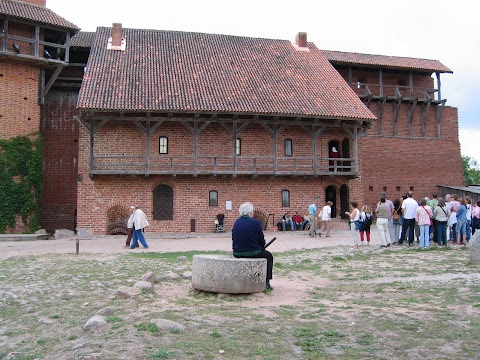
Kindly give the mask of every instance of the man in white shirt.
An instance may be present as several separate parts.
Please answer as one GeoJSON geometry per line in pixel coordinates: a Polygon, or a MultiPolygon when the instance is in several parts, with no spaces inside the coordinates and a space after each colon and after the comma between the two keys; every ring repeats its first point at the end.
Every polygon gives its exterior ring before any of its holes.
{"type": "Polygon", "coordinates": [[[321,215],[322,226],[319,233],[320,238],[323,231],[324,232],[325,230],[325,237],[330,237],[330,229],[331,211],[331,207],[334,203],[330,201],[329,200],[325,206],[324,206],[322,210],[321,215]]]}
{"type": "Polygon", "coordinates": [[[407,192],[407,197],[402,203],[402,213],[404,217],[404,223],[403,221],[401,236],[398,244],[402,245],[406,235],[408,229],[409,229],[408,240],[409,246],[413,245],[414,238],[415,220],[416,210],[419,204],[413,199],[413,195],[412,191],[407,192]]]}

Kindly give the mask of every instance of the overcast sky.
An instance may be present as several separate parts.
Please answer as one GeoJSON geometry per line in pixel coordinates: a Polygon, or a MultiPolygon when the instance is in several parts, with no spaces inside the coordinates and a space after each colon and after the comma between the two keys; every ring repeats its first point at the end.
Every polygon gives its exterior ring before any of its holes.
{"type": "Polygon", "coordinates": [[[245,0],[239,1],[217,0],[84,0],[77,2],[62,0],[47,0],[47,7],[78,26],[84,31],[95,31],[97,26],[111,26],[113,22],[119,22],[126,28],[133,28],[201,32],[290,40],[300,31],[308,32],[308,41],[314,42],[319,49],[432,59],[438,60],[451,69],[454,74],[442,74],[442,97],[447,99],[447,105],[458,108],[462,155],[473,157],[480,161],[480,103],[478,99],[480,86],[480,28],[477,24],[480,10],[480,2],[459,0],[455,1],[441,0],[432,1],[416,0],[389,1],[381,0],[360,1],[356,0],[331,1],[327,2],[311,0],[245,0]]]}

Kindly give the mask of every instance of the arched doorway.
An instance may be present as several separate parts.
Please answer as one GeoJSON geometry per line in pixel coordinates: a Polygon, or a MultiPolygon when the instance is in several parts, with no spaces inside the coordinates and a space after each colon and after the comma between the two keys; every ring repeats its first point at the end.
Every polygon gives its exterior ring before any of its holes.
{"type": "MultiPolygon", "coordinates": [[[[340,152],[339,141],[335,140],[333,140],[329,142],[328,147],[329,152],[328,153],[329,158],[340,158],[341,156],[340,152]]],[[[329,160],[329,171],[331,172],[338,171],[337,166],[340,165],[338,161],[334,160],[329,160]]]]}
{"type": "Polygon", "coordinates": [[[325,202],[331,201],[333,204],[331,208],[331,216],[332,218],[336,218],[336,188],[333,186],[328,186],[325,190],[325,202]]]}
{"type": "Polygon", "coordinates": [[[350,217],[344,213],[348,211],[349,211],[349,190],[347,185],[343,184],[340,188],[340,208],[341,214],[340,214],[342,219],[347,219],[350,217]]]}
{"type": "MultiPolygon", "coordinates": [[[[348,138],[344,138],[344,139],[342,142],[342,157],[345,158],[350,158],[350,147],[349,140],[348,138]]],[[[343,164],[343,171],[348,172],[352,171],[351,170],[350,168],[351,164],[351,161],[344,161],[343,164]]]]}
{"type": "Polygon", "coordinates": [[[121,203],[115,203],[108,207],[106,212],[107,222],[107,231],[106,229],[108,235],[115,235],[119,234],[126,235],[128,234],[127,223],[130,214],[128,210],[129,206],[125,204],[121,203]]]}

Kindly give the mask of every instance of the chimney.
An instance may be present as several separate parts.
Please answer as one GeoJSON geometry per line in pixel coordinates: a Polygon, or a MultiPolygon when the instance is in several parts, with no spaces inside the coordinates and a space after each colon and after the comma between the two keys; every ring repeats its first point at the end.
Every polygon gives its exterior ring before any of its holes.
{"type": "Polygon", "coordinates": [[[46,7],[46,0],[22,0],[20,1],[24,2],[40,6],[45,7],[46,7]]]}
{"type": "Polygon", "coordinates": [[[301,48],[307,48],[307,33],[305,32],[299,32],[296,37],[296,45],[301,48]]]}
{"type": "Polygon", "coordinates": [[[110,37],[107,45],[107,49],[114,50],[120,50],[125,51],[125,44],[126,46],[125,40],[123,37],[123,33],[122,24],[120,23],[113,23],[111,33],[111,39],[110,37]]]}

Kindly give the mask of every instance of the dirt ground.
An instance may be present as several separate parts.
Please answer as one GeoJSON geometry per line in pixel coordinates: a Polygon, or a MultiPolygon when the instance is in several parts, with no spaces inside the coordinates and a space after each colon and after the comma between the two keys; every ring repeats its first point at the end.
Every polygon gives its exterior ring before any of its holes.
{"type": "Polygon", "coordinates": [[[125,236],[100,236],[79,242],[80,255],[75,255],[75,241],[71,239],[35,241],[0,241],[0,359],[17,360],[26,359],[256,359],[480,359],[480,270],[468,264],[468,249],[452,245],[445,249],[420,250],[417,246],[382,249],[377,237],[372,232],[372,245],[353,250],[350,231],[337,231],[329,238],[310,238],[307,232],[266,232],[265,239],[278,238],[269,248],[275,258],[273,291],[247,295],[212,294],[193,290],[188,276],[193,253],[231,250],[230,234],[145,234],[150,249],[124,249],[125,236]],[[131,287],[144,274],[151,271],[157,276],[154,293],[143,293],[131,299],[117,299],[117,290],[123,286],[131,287]],[[106,325],[95,331],[83,330],[86,321],[98,313],[105,314],[106,325]],[[174,321],[185,329],[162,330],[152,323],[159,319],[174,321]]]}

